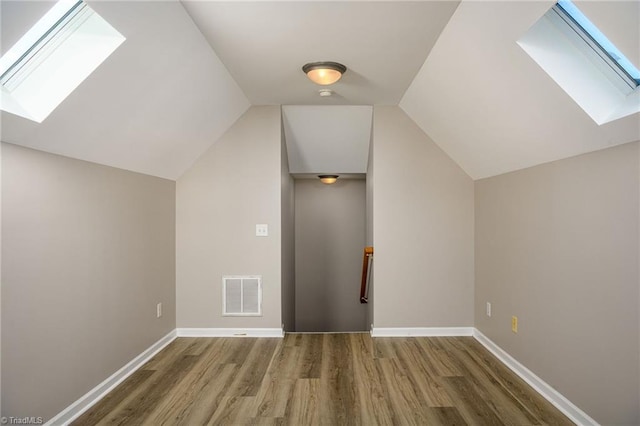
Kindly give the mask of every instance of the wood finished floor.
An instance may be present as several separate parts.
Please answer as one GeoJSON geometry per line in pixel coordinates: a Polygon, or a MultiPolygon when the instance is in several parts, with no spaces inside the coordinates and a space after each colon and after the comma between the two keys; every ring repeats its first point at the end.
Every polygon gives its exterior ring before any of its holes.
{"type": "Polygon", "coordinates": [[[407,338],[372,338],[366,333],[351,334],[287,334],[284,339],[254,338],[178,338],[73,423],[73,425],[119,424],[126,425],[216,425],[239,424],[264,425],[510,425],[573,425],[570,421],[508,369],[471,337],[407,338]]]}

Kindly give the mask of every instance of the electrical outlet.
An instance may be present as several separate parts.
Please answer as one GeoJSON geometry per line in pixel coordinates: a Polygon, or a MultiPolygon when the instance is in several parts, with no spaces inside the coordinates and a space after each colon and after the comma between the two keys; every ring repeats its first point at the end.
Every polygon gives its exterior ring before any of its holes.
{"type": "Polygon", "coordinates": [[[160,318],[162,315],[162,303],[157,303],[156,312],[157,318],[160,318]]]}
{"type": "Polygon", "coordinates": [[[486,304],[486,315],[489,317],[491,317],[492,313],[491,315],[491,304],[492,303],[488,302],[486,304]]]}
{"type": "Polygon", "coordinates": [[[267,237],[268,235],[268,224],[256,224],[256,236],[263,237],[267,237]]]}
{"type": "Polygon", "coordinates": [[[518,331],[518,319],[516,316],[512,316],[511,324],[512,332],[517,333],[518,331]]]}

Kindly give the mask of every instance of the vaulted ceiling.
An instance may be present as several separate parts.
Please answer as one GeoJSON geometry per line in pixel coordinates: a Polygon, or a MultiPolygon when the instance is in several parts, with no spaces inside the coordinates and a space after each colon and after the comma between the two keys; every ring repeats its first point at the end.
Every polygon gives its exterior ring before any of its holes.
{"type": "MultiPolygon", "coordinates": [[[[250,105],[399,105],[435,142],[474,179],[481,178],[640,139],[640,113],[599,126],[515,43],[553,4],[552,0],[524,1],[371,1],[258,1],[87,1],[92,7],[126,37],[126,41],[41,124],[2,112],[0,134],[2,141],[165,178],[176,179],[214,143],[250,105]],[[318,87],[309,82],[300,69],[304,62],[330,60],[344,63],[350,69],[333,88],[335,95],[329,98],[317,96],[318,87]]],[[[636,65],[640,65],[640,1],[574,1],[636,65]]],[[[51,2],[0,0],[1,47],[3,53],[51,6],[51,2]]],[[[304,138],[304,126],[290,122],[298,138],[304,138]]]]}

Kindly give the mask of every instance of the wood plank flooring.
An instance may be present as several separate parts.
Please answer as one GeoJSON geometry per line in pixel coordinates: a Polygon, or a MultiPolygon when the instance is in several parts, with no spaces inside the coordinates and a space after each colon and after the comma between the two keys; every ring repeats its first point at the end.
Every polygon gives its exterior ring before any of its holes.
{"type": "Polygon", "coordinates": [[[330,425],[572,425],[569,420],[503,365],[471,337],[409,338],[372,338],[366,333],[348,334],[287,334],[284,339],[224,338],[178,338],[73,423],[80,425],[330,425]]]}

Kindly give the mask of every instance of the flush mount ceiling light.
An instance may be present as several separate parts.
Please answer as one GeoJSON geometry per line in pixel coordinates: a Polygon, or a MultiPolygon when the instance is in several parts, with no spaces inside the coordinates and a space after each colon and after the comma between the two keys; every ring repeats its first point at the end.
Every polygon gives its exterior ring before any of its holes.
{"type": "Polygon", "coordinates": [[[319,85],[329,85],[337,82],[346,71],[347,67],[339,63],[323,61],[325,62],[314,62],[305,64],[302,68],[303,72],[305,72],[310,80],[319,85]]]}
{"type": "Polygon", "coordinates": [[[330,185],[336,182],[339,176],[337,175],[319,175],[318,177],[322,183],[329,185],[330,185]]]}

